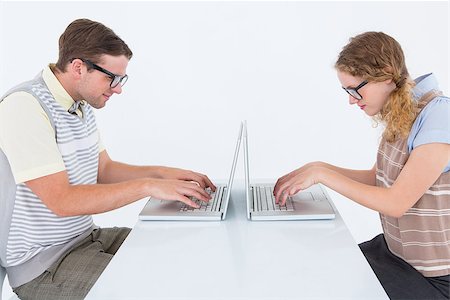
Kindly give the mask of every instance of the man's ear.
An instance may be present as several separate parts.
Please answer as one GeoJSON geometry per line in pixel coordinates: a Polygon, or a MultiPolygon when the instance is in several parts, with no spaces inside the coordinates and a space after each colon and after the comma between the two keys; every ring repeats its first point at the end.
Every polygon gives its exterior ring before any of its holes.
{"type": "Polygon", "coordinates": [[[71,62],[70,62],[67,68],[69,72],[73,78],[78,79],[80,78],[83,71],[84,65],[84,63],[79,59],[75,59],[71,62]]]}

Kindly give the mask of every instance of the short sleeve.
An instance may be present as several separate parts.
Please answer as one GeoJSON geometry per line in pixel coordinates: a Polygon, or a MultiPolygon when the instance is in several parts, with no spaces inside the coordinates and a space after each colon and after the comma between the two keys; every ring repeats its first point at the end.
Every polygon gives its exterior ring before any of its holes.
{"type": "MultiPolygon", "coordinates": [[[[450,144],[450,127],[449,123],[450,115],[450,99],[445,97],[438,97],[430,102],[421,112],[414,123],[408,138],[408,151],[411,152],[415,148],[421,145],[433,143],[443,143],[450,144]]],[[[450,161],[444,171],[445,172],[450,171],[450,161]]]]}
{"type": "Polygon", "coordinates": [[[415,148],[421,145],[431,143],[450,143],[450,129],[449,125],[450,111],[450,99],[443,97],[439,97],[427,105],[419,115],[412,128],[408,141],[408,148],[410,152],[415,148]]]}
{"type": "Polygon", "coordinates": [[[97,127],[98,137],[98,143],[99,153],[103,152],[105,149],[106,151],[106,149],[101,138],[101,135],[97,127]]]}
{"type": "Polygon", "coordinates": [[[57,145],[55,138],[55,134],[47,115],[37,100],[31,95],[25,92],[16,92],[5,98],[0,104],[0,147],[6,156],[10,165],[16,183],[20,183],[59,172],[65,170],[65,166],[57,145]]]}

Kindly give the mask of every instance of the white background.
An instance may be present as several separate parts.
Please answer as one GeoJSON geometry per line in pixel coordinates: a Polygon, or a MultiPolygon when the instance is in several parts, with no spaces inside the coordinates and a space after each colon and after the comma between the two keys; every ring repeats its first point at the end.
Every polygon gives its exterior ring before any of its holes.
{"type": "MultiPolygon", "coordinates": [[[[58,53],[58,38],[72,20],[84,17],[99,21],[110,27],[127,43],[134,53],[127,71],[130,78],[121,95],[113,96],[104,109],[97,111],[98,122],[104,142],[112,159],[135,164],[167,165],[196,170],[207,174],[213,179],[227,179],[230,168],[239,122],[244,119],[248,120],[251,178],[276,178],[310,161],[321,160],[345,167],[359,169],[371,168],[374,163],[381,128],[373,128],[373,122],[356,106],[348,106],[348,98],[340,86],[333,66],[339,52],[351,36],[367,31],[384,31],[398,40],[403,47],[411,77],[434,71],[440,82],[441,88],[447,95],[449,88],[449,52],[448,1],[425,2],[252,2],[32,2],[0,2],[0,95],[15,84],[33,78],[48,62],[56,62],[58,53]]],[[[356,241],[363,242],[381,231],[378,214],[330,191],[334,201],[356,241]]],[[[140,201],[132,205],[94,218],[100,226],[133,226],[144,201],[140,201]]],[[[243,180],[243,170],[241,166],[236,172],[236,180],[243,180]]]]}

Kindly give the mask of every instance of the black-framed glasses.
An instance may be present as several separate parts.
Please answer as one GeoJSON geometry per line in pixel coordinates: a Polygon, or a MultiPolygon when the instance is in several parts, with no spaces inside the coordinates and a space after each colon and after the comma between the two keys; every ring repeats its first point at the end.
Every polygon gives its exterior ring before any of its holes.
{"type": "Polygon", "coordinates": [[[342,87],[349,95],[350,95],[357,100],[362,100],[363,97],[359,94],[358,90],[365,86],[368,82],[369,81],[365,80],[364,81],[360,83],[357,87],[353,88],[347,87],[348,88],[342,87]]]}
{"type": "Polygon", "coordinates": [[[128,75],[120,76],[122,75],[117,75],[101,67],[87,59],[79,58],[82,61],[91,68],[92,68],[101,72],[109,76],[111,79],[110,87],[113,88],[117,87],[120,84],[122,88],[128,80],[128,75]]]}

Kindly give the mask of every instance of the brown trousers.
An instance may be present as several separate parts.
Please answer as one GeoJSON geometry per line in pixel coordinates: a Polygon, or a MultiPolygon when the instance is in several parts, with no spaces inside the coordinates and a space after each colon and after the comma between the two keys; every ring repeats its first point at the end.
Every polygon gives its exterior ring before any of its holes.
{"type": "Polygon", "coordinates": [[[14,289],[14,292],[18,295],[21,300],[46,300],[83,299],[87,294],[99,277],[130,232],[131,228],[115,228],[94,229],[91,234],[74,246],[43,273],[33,280],[14,289]]]}

